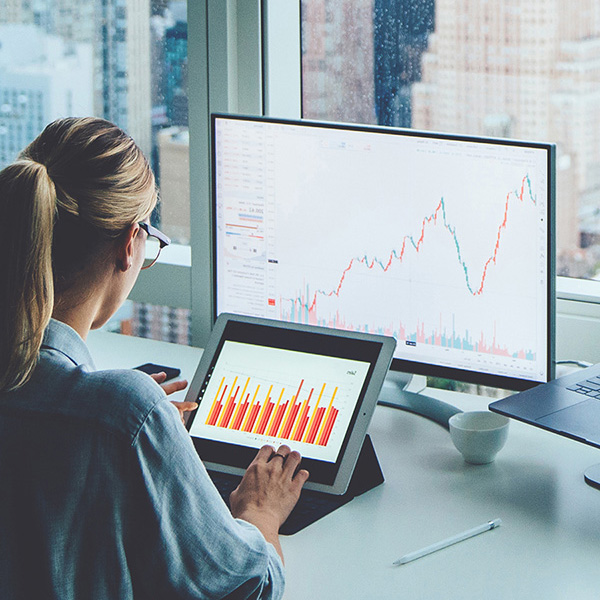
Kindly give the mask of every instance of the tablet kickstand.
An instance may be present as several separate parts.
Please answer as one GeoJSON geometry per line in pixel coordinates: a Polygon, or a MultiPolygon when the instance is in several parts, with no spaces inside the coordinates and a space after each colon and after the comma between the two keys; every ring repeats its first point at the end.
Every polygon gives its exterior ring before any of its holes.
{"type": "Polygon", "coordinates": [[[354,498],[379,485],[385,481],[369,435],[367,434],[364,439],[362,448],[347,490],[343,495],[335,495],[324,492],[309,490],[303,490],[298,503],[280,530],[281,535],[290,535],[297,532],[351,501],[354,498]]]}
{"type": "Polygon", "coordinates": [[[366,434],[348,489],[343,496],[349,495],[349,500],[360,495],[384,482],[384,477],[380,466],[369,434],[366,434]]]}

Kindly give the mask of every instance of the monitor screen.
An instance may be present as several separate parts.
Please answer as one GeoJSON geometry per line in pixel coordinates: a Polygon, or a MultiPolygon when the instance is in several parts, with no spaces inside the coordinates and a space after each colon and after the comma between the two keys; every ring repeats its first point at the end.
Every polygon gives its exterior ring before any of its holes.
{"type": "Polygon", "coordinates": [[[212,115],[213,166],[214,315],[228,312],[395,336],[397,343],[392,369],[442,377],[512,389],[524,389],[553,378],[554,314],[554,145],[374,127],[221,115],[212,115]]]}

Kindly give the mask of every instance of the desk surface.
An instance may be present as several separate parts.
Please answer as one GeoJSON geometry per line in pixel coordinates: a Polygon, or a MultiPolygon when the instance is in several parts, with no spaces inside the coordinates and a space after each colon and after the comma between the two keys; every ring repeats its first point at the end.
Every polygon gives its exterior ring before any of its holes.
{"type": "MultiPolygon", "coordinates": [[[[386,407],[377,407],[369,430],[387,481],[295,535],[281,538],[286,561],[287,579],[286,599],[432,599],[436,598],[485,599],[531,598],[558,599],[597,599],[600,574],[600,492],[584,484],[583,470],[600,460],[598,450],[515,421],[511,422],[507,444],[492,465],[468,466],[453,446],[447,430],[423,418],[386,407]],[[501,527],[398,568],[391,562],[403,555],[498,517],[504,522],[501,527]]],[[[180,367],[186,378],[192,378],[202,350],[94,331],[88,341],[98,368],[129,367],[149,361],[180,367]]],[[[462,394],[428,390],[465,410],[485,409],[488,400],[462,394]]]]}

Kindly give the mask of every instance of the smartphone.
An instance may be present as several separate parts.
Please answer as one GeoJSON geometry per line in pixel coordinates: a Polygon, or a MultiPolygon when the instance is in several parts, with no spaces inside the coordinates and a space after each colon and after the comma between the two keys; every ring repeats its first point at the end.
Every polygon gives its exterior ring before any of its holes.
{"type": "Polygon", "coordinates": [[[167,376],[165,380],[166,381],[173,379],[179,376],[181,372],[179,368],[172,367],[151,363],[145,363],[134,368],[151,375],[156,373],[165,372],[167,376]]]}

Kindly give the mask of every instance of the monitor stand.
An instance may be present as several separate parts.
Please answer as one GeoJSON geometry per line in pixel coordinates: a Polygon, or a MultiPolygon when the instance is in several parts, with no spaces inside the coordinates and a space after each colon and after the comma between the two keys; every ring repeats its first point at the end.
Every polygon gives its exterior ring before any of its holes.
{"type": "Polygon", "coordinates": [[[584,473],[584,478],[586,483],[591,486],[597,489],[600,489],[600,464],[596,464],[586,469],[584,473]]]}
{"type": "Polygon", "coordinates": [[[379,396],[378,404],[408,411],[427,418],[447,429],[449,428],[448,422],[451,416],[462,411],[458,408],[445,402],[420,393],[426,386],[426,380],[422,385],[418,384],[417,379],[411,374],[394,371],[389,371],[379,396]]]}

